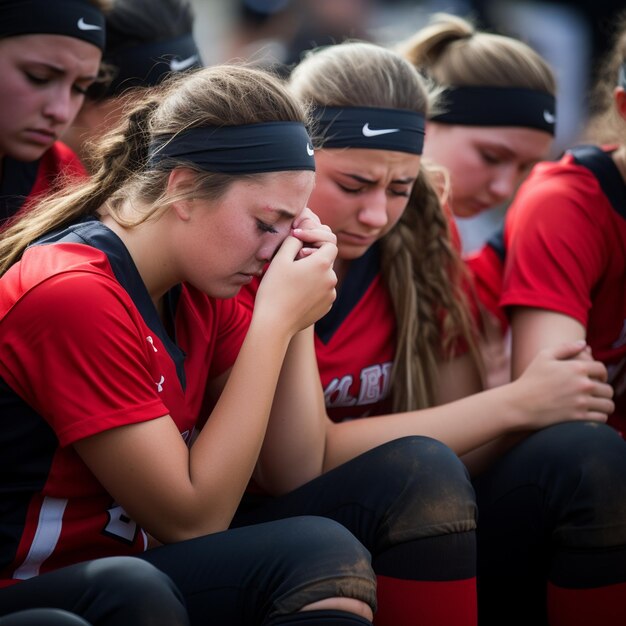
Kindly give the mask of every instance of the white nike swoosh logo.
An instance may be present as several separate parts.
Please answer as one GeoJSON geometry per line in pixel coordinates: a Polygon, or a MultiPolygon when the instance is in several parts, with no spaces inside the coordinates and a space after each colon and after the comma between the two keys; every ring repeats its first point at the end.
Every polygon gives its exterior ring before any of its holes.
{"type": "Polygon", "coordinates": [[[102,27],[95,24],[90,24],[86,22],[85,21],[82,17],[78,20],[77,24],[78,28],[83,31],[100,30],[102,30],[102,27]]]}
{"type": "Polygon", "coordinates": [[[393,129],[369,129],[369,123],[366,123],[362,129],[362,134],[366,137],[371,137],[398,132],[401,130],[397,128],[393,129]]]}
{"type": "Polygon", "coordinates": [[[309,143],[308,142],[306,147],[307,151],[307,154],[310,156],[314,156],[314,151],[312,147],[311,147],[309,143]]]}
{"type": "Polygon", "coordinates": [[[181,60],[175,59],[171,59],[170,64],[170,69],[174,72],[178,72],[187,69],[193,65],[198,60],[198,56],[199,55],[195,54],[191,56],[181,60]]]}
{"type": "Polygon", "coordinates": [[[547,110],[544,110],[543,115],[545,121],[549,124],[554,124],[555,122],[555,115],[554,115],[547,110]]]}

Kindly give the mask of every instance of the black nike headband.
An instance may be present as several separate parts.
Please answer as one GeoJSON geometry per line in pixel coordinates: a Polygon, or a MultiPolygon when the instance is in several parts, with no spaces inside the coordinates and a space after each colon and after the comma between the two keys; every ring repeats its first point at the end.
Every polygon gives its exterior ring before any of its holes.
{"type": "Polygon", "coordinates": [[[113,77],[109,83],[103,83],[97,82],[90,86],[87,94],[94,99],[112,97],[120,94],[125,90],[132,87],[147,87],[157,85],[169,75],[187,70],[199,68],[203,65],[200,54],[192,34],[188,34],[172,39],[129,46],[118,49],[112,52],[106,51],[102,60],[113,68],[113,77]]]}
{"type": "Polygon", "coordinates": [[[406,152],[420,155],[423,149],[425,120],[424,116],[414,111],[399,109],[367,107],[320,107],[313,110],[313,116],[317,123],[316,132],[323,148],[347,147],[375,149],[406,152]]]}
{"type": "Polygon", "coordinates": [[[85,0],[5,0],[0,3],[0,38],[20,35],[35,34],[50,34],[63,35],[83,40],[94,45],[103,51],[105,44],[105,18],[101,11],[85,0]]]}
{"type": "Polygon", "coordinates": [[[237,174],[298,170],[315,170],[314,152],[310,138],[304,125],[297,122],[269,122],[249,125],[214,127],[201,127],[189,129],[178,134],[161,137],[151,144],[150,149],[149,165],[153,167],[168,162],[178,165],[187,162],[196,165],[206,171],[237,174]]]}
{"type": "Polygon", "coordinates": [[[442,123],[475,126],[511,126],[533,128],[555,135],[556,115],[556,98],[548,92],[524,88],[508,87],[499,87],[457,86],[444,90],[441,97],[441,107],[444,112],[431,116],[431,120],[442,123]]]}

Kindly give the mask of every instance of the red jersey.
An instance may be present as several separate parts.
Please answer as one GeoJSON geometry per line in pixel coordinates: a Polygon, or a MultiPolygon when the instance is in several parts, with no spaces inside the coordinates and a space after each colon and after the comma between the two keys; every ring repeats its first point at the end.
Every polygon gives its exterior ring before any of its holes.
{"type": "MultiPolygon", "coordinates": [[[[396,333],[396,323],[392,303],[380,271],[378,246],[374,245],[361,257],[351,262],[349,272],[330,311],[315,324],[315,348],[328,416],[335,422],[374,415],[391,413],[390,374],[395,353],[396,333]]],[[[258,279],[241,289],[238,299],[251,310],[259,283],[258,279]]]]}
{"type": "MultiPolygon", "coordinates": [[[[392,301],[380,270],[379,246],[374,244],[363,256],[351,261],[348,273],[342,284],[331,310],[315,324],[315,349],[328,416],[336,422],[365,417],[392,413],[391,382],[391,371],[396,349],[396,320],[392,301]]],[[[248,308],[252,308],[258,284],[258,280],[243,288],[238,297],[248,308]]],[[[457,356],[468,350],[466,343],[458,339],[453,348],[457,356]]]]}
{"type": "Polygon", "coordinates": [[[71,445],[76,441],[113,428],[170,415],[186,441],[207,409],[206,380],[222,373],[234,363],[247,329],[250,313],[235,300],[214,300],[185,284],[167,294],[172,339],[163,324],[128,252],[114,232],[94,220],[69,228],[45,243],[28,248],[21,260],[0,279],[0,400],[5,425],[0,436],[0,586],[72,563],[104,556],[136,553],[146,549],[146,534],[114,501],[81,460],[71,445]]]}
{"type": "Polygon", "coordinates": [[[328,415],[335,422],[375,415],[391,413],[390,378],[396,343],[396,321],[392,303],[380,271],[379,250],[375,244],[361,257],[351,262],[349,270],[331,310],[315,326],[315,348],[328,415]]]}
{"type": "Polygon", "coordinates": [[[3,223],[23,209],[27,210],[37,199],[55,190],[65,177],[85,177],[87,173],[84,167],[74,152],[67,146],[58,140],[43,155],[39,160],[32,162],[20,162],[5,156],[3,163],[3,173],[0,182],[0,228],[3,228],[3,223]]]}
{"type": "Polygon", "coordinates": [[[588,167],[581,165],[573,153],[567,153],[559,162],[539,164],[520,188],[508,213],[505,228],[507,256],[501,304],[505,306],[520,306],[540,308],[564,314],[580,322],[586,329],[586,338],[595,358],[606,364],[615,393],[616,411],[608,421],[622,433],[626,433],[626,293],[624,288],[626,272],[626,219],[618,212],[626,207],[626,186],[612,160],[600,152],[612,182],[611,187],[601,183],[588,167]]]}

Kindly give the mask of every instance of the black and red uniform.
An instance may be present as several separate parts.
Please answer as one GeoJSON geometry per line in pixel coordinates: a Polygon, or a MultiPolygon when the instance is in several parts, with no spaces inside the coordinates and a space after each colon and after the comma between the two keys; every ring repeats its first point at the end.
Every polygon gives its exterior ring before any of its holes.
{"type": "MultiPolygon", "coordinates": [[[[515,605],[515,617],[507,620],[508,624],[542,623],[536,615],[549,616],[550,624],[623,623],[623,593],[626,588],[626,528],[625,445],[612,429],[604,425],[573,422],[545,428],[524,440],[474,481],[479,505],[479,580],[486,598],[481,615],[487,625],[502,622],[501,610],[515,605]],[[544,572],[547,589],[537,577],[538,570],[544,572]]],[[[609,155],[596,147],[579,147],[567,152],[559,161],[538,164],[520,188],[506,217],[503,236],[500,232],[469,262],[482,304],[500,320],[503,330],[507,328],[506,306],[532,306],[569,315],[587,327],[587,339],[596,358],[606,363],[616,390],[616,412],[608,422],[623,432],[623,384],[619,365],[626,354],[622,340],[625,315],[623,281],[625,266],[626,221],[619,211],[626,207],[626,188],[609,155]]]]}
{"type": "MultiPolygon", "coordinates": [[[[206,409],[206,382],[232,366],[248,328],[249,312],[234,299],[215,301],[185,283],[167,294],[166,321],[162,322],[126,248],[112,231],[93,219],[64,230],[27,249],[20,261],[0,279],[0,403],[3,422],[0,449],[0,615],[43,605],[101,618],[115,594],[102,584],[111,559],[139,557],[167,574],[184,596],[192,624],[204,624],[208,618],[223,624],[291,624],[289,615],[300,607],[326,597],[350,595],[375,605],[373,578],[366,549],[339,523],[322,517],[302,516],[228,531],[148,550],[146,533],[120,508],[74,451],[73,442],[113,428],[170,415],[186,442],[206,409]],[[98,597],[86,599],[87,589],[98,597]],[[252,584],[257,593],[247,593],[252,584]]],[[[302,617],[305,623],[359,624],[364,621],[346,614],[324,615],[313,612],[302,617]]]]}
{"type": "Polygon", "coordinates": [[[616,411],[608,420],[623,436],[626,432],[626,293],[624,289],[624,278],[626,274],[626,184],[610,156],[611,147],[604,150],[589,146],[566,153],[557,163],[543,163],[535,167],[530,177],[521,187],[507,216],[505,232],[506,265],[501,302],[502,307],[522,306],[543,309],[567,315],[581,323],[586,328],[586,338],[594,357],[605,364],[609,372],[609,380],[615,391],[616,411]]]}

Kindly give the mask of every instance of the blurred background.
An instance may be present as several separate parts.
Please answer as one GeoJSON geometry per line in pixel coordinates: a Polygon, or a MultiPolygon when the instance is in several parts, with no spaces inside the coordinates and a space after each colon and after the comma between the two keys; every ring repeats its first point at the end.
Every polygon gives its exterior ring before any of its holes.
{"type": "MultiPolygon", "coordinates": [[[[196,18],[194,32],[206,65],[238,59],[250,60],[286,74],[306,49],[342,41],[347,38],[358,38],[390,46],[409,36],[427,22],[432,12],[443,11],[471,18],[479,28],[517,37],[532,46],[550,62],[558,78],[557,132],[553,157],[576,142],[591,111],[588,93],[598,63],[609,45],[614,17],[619,10],[626,8],[626,0],[571,0],[565,1],[511,0],[276,0],[193,0],[196,18]]],[[[505,207],[487,212],[469,220],[458,220],[466,252],[475,249],[501,223],[505,207]]]]}

